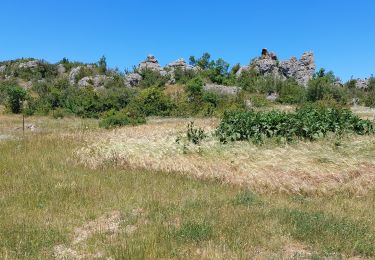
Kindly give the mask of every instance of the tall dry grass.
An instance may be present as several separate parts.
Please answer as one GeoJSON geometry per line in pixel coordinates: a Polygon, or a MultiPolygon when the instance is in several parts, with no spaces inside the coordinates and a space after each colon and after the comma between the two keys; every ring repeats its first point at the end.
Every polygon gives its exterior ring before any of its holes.
{"type": "MultiPolygon", "coordinates": [[[[362,195],[373,189],[375,182],[375,136],[348,136],[338,141],[332,136],[316,142],[300,142],[293,144],[276,145],[271,143],[261,146],[246,142],[240,142],[229,144],[221,144],[213,137],[209,138],[199,146],[190,145],[186,146],[176,143],[176,138],[185,133],[189,119],[161,119],[152,121],[146,125],[116,129],[108,132],[96,132],[85,136],[86,143],[75,152],[78,160],[87,166],[95,169],[110,164],[114,164],[135,169],[139,168],[190,175],[203,179],[216,179],[226,183],[244,186],[261,193],[280,192],[299,194],[327,194],[339,191],[344,191],[351,194],[362,195]]],[[[213,133],[218,121],[214,119],[198,119],[196,125],[204,128],[206,132],[213,133]]]]}

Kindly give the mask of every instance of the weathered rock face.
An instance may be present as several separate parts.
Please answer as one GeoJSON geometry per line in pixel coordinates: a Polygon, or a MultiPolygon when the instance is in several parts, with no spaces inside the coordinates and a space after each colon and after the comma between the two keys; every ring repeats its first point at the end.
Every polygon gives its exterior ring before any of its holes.
{"type": "Polygon", "coordinates": [[[137,72],[131,73],[125,76],[125,84],[129,87],[133,87],[137,86],[142,79],[142,77],[140,73],[144,70],[148,69],[159,73],[163,76],[169,76],[169,83],[171,84],[175,83],[175,72],[179,69],[185,71],[196,71],[197,68],[186,63],[184,59],[179,59],[165,66],[166,67],[161,67],[158,61],[154,55],[148,55],[146,60],[142,62],[138,65],[137,72]]]}
{"type": "Polygon", "coordinates": [[[4,66],[0,66],[0,73],[3,74],[4,73],[6,69],[6,65],[2,65],[4,66]]]}
{"type": "Polygon", "coordinates": [[[60,75],[65,73],[66,71],[66,69],[64,65],[62,64],[58,64],[57,67],[57,71],[59,75],[60,73],[60,75]]]}
{"type": "Polygon", "coordinates": [[[147,56],[147,59],[139,64],[138,69],[140,71],[148,69],[150,70],[159,72],[162,76],[167,75],[167,73],[160,65],[158,61],[155,57],[155,56],[150,54],[150,55],[147,56]]]}
{"type": "Polygon", "coordinates": [[[69,81],[71,85],[74,85],[76,82],[76,78],[78,74],[79,74],[82,67],[81,66],[77,66],[79,67],[72,68],[69,74],[69,81]]]}
{"type": "Polygon", "coordinates": [[[32,61],[24,62],[20,63],[18,66],[18,68],[23,69],[33,69],[37,68],[40,64],[41,62],[37,60],[30,60],[32,61]]]}
{"type": "Polygon", "coordinates": [[[91,70],[93,75],[94,73],[95,75],[95,71],[93,66],[91,65],[87,65],[83,66],[79,66],[71,69],[71,71],[69,73],[69,81],[71,85],[78,83],[77,81],[81,80],[82,79],[77,79],[77,77],[81,71],[81,70],[85,69],[87,70],[91,70]]]}
{"type": "Polygon", "coordinates": [[[365,78],[367,79],[357,79],[356,81],[356,85],[355,85],[357,89],[365,89],[369,88],[369,79],[365,78]]]}
{"type": "Polygon", "coordinates": [[[142,76],[140,74],[136,73],[130,73],[125,76],[125,85],[129,87],[133,87],[137,86],[142,79],[142,76]]]}
{"type": "Polygon", "coordinates": [[[307,86],[308,81],[312,78],[315,72],[316,66],[315,67],[314,54],[311,52],[305,52],[302,56],[300,60],[298,60],[294,57],[293,57],[289,60],[285,61],[281,61],[279,65],[282,75],[286,77],[287,78],[295,78],[296,80],[300,85],[307,86]]]}
{"type": "Polygon", "coordinates": [[[314,54],[311,52],[305,52],[299,60],[293,56],[290,60],[278,61],[276,54],[267,52],[267,49],[263,49],[261,57],[258,58],[253,61],[250,66],[241,67],[237,74],[238,77],[242,72],[253,68],[262,75],[270,75],[282,79],[294,78],[299,84],[303,86],[307,86],[308,81],[313,77],[316,68],[314,58],[314,54]]]}
{"type": "Polygon", "coordinates": [[[187,70],[196,70],[196,68],[195,67],[190,65],[186,63],[184,59],[181,58],[173,62],[168,64],[165,68],[165,69],[174,71],[174,70],[178,69],[187,70]]]}
{"type": "Polygon", "coordinates": [[[95,88],[99,88],[104,87],[104,85],[109,81],[114,79],[105,75],[96,75],[94,76],[88,76],[81,79],[77,82],[78,87],[85,87],[92,86],[95,88]]]}
{"type": "Polygon", "coordinates": [[[207,84],[203,87],[205,91],[215,92],[215,93],[223,95],[234,95],[238,94],[241,90],[241,88],[240,87],[232,86],[227,86],[212,84],[207,84]]]}
{"type": "Polygon", "coordinates": [[[175,79],[175,74],[177,70],[186,71],[190,71],[197,72],[198,69],[197,68],[186,63],[184,59],[180,58],[182,59],[178,59],[178,60],[168,64],[164,69],[170,77],[170,79],[169,83],[173,84],[176,80],[175,79]]]}

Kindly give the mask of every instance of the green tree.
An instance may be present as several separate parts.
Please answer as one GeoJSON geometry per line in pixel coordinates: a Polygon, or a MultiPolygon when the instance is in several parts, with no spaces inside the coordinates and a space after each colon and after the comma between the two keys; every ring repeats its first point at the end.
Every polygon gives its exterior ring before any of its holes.
{"type": "Polygon", "coordinates": [[[16,113],[17,114],[22,112],[23,104],[27,96],[27,91],[17,85],[13,84],[12,84],[7,87],[7,91],[6,106],[12,113],[16,113]]]}
{"type": "Polygon", "coordinates": [[[103,55],[98,62],[98,66],[99,70],[100,73],[105,74],[107,70],[107,66],[106,57],[103,55]]]}

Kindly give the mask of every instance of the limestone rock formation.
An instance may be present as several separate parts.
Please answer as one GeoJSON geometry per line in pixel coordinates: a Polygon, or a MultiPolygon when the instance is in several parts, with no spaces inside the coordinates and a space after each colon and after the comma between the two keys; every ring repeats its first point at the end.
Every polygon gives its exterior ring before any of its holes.
{"type": "Polygon", "coordinates": [[[80,72],[80,71],[82,67],[81,66],[77,66],[79,67],[72,68],[69,74],[69,81],[71,85],[74,85],[76,82],[76,78],[80,72]]]}
{"type": "Polygon", "coordinates": [[[168,64],[164,69],[170,77],[170,82],[168,82],[172,84],[175,83],[175,74],[177,70],[186,71],[191,71],[196,72],[197,70],[197,68],[186,63],[184,59],[183,60],[182,58],[168,64]]]}
{"type": "Polygon", "coordinates": [[[291,59],[283,61],[278,61],[277,57],[275,53],[269,53],[267,49],[263,49],[262,52],[261,57],[254,59],[250,65],[251,66],[247,66],[241,67],[237,73],[237,77],[244,71],[248,70],[252,68],[256,71],[262,75],[270,75],[277,78],[283,79],[294,78],[299,84],[303,86],[307,86],[308,81],[313,77],[316,68],[315,64],[314,55],[312,52],[305,52],[299,60],[293,56],[291,59]]]}
{"type": "Polygon", "coordinates": [[[133,87],[137,86],[142,79],[142,76],[140,74],[136,73],[130,73],[125,76],[125,85],[129,87],[133,87]]]}
{"type": "Polygon", "coordinates": [[[113,80],[113,78],[105,75],[96,75],[94,76],[88,76],[81,79],[77,82],[78,87],[83,87],[92,86],[95,88],[99,88],[104,87],[104,86],[108,81],[113,80]]]}
{"type": "Polygon", "coordinates": [[[138,69],[140,71],[147,69],[158,72],[162,75],[164,76],[168,74],[167,73],[160,65],[158,61],[155,57],[155,56],[150,54],[150,55],[147,56],[147,59],[139,64],[138,69]]]}
{"type": "Polygon", "coordinates": [[[66,71],[66,69],[64,65],[62,64],[58,64],[57,67],[57,71],[59,75],[60,73],[60,75],[65,73],[66,71]]]}
{"type": "Polygon", "coordinates": [[[367,79],[358,79],[357,78],[356,83],[355,85],[357,89],[367,89],[369,86],[369,79],[365,78],[367,79]]]}
{"type": "Polygon", "coordinates": [[[312,78],[315,72],[316,68],[315,64],[314,55],[312,52],[305,52],[299,61],[297,58],[293,57],[289,60],[285,61],[281,61],[279,65],[282,75],[286,77],[287,78],[295,78],[296,80],[300,85],[307,86],[308,81],[312,78]]]}
{"type": "Polygon", "coordinates": [[[6,65],[2,65],[1,67],[0,65],[0,72],[1,74],[5,72],[6,68],[6,65]]]}
{"type": "Polygon", "coordinates": [[[38,67],[41,62],[37,60],[30,60],[32,61],[23,62],[18,65],[18,68],[23,69],[34,69],[38,67]]]}

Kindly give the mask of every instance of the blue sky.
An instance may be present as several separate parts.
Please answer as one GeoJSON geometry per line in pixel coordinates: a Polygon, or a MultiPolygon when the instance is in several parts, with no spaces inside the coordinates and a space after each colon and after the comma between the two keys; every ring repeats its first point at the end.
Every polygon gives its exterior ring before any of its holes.
{"type": "Polygon", "coordinates": [[[123,70],[137,64],[150,53],[154,54],[162,65],[182,57],[186,59],[191,55],[199,56],[204,52],[209,52],[215,59],[220,57],[232,64],[237,63],[247,64],[251,58],[258,56],[263,47],[276,52],[280,59],[301,56],[304,51],[311,50],[315,53],[317,66],[334,71],[336,75],[345,80],[351,77],[368,77],[375,72],[375,1],[369,0],[270,0],[266,1],[226,0],[191,0],[187,1],[169,0],[162,1],[152,0],[137,1],[117,0],[63,0],[0,0],[0,60],[5,60],[26,57],[42,58],[54,63],[64,57],[85,62],[95,62],[103,55],[107,56],[108,65],[123,70]]]}

